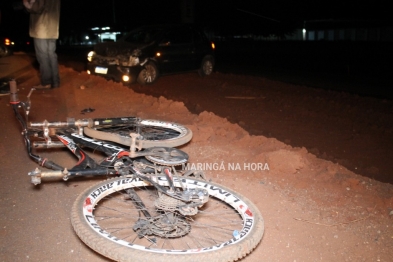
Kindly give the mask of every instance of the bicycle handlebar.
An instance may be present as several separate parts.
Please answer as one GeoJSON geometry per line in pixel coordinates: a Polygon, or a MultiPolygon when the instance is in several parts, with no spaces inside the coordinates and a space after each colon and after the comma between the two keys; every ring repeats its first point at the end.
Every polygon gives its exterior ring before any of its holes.
{"type": "Polygon", "coordinates": [[[75,121],[75,119],[71,118],[67,118],[67,121],[65,122],[59,121],[53,122],[49,122],[46,120],[45,120],[42,122],[31,122],[29,123],[29,127],[58,127],[56,128],[65,127],[74,127],[78,126],[82,127],[90,125],[89,124],[89,120],[91,121],[91,119],[84,119],[79,120],[75,121]]]}
{"type": "MultiPolygon", "coordinates": [[[[47,128],[52,127],[56,128],[67,127],[92,127],[109,125],[130,124],[134,123],[140,119],[133,117],[117,117],[115,118],[92,118],[75,120],[74,118],[67,118],[66,122],[59,121],[53,122],[48,122],[46,119],[42,122],[29,122],[28,127],[38,127],[47,128]]],[[[23,120],[19,113],[15,107],[17,117],[20,116],[20,120],[22,120],[22,126],[27,127],[27,116],[30,110],[30,97],[34,88],[31,89],[27,97],[27,101],[22,103],[19,99],[17,85],[15,80],[9,81],[10,89],[10,103],[17,107],[23,107],[25,111],[26,117],[26,121],[23,120]]]]}
{"type": "Polygon", "coordinates": [[[67,118],[67,122],[56,121],[58,122],[49,122],[46,120],[42,122],[31,122],[29,123],[29,127],[53,127],[57,128],[66,127],[92,127],[110,125],[128,124],[135,123],[139,119],[135,117],[118,117],[116,118],[92,118],[75,120],[74,118],[67,118]]]}

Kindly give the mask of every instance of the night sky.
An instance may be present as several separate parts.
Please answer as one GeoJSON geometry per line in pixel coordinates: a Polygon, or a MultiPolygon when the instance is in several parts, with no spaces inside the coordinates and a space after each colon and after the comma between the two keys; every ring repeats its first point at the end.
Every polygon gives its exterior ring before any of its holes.
{"type": "MultiPolygon", "coordinates": [[[[213,0],[194,0],[195,4],[194,21],[204,26],[224,29],[228,32],[232,30],[241,33],[262,33],[269,28],[288,27],[300,27],[304,20],[339,19],[373,20],[378,19],[393,21],[388,6],[389,1],[378,0],[374,1],[343,1],[329,0],[316,1],[308,0],[290,1],[286,0],[264,1],[238,0],[217,1],[213,0]]],[[[144,24],[181,22],[181,0],[152,0],[148,1],[114,0],[99,1],[95,0],[62,0],[60,30],[65,32],[71,30],[75,30],[97,26],[115,25],[127,29],[131,29],[144,24]]],[[[11,32],[23,35],[28,33],[28,15],[23,11],[16,11],[12,9],[12,1],[1,0],[0,7],[2,14],[0,28],[0,32],[11,32]]]]}

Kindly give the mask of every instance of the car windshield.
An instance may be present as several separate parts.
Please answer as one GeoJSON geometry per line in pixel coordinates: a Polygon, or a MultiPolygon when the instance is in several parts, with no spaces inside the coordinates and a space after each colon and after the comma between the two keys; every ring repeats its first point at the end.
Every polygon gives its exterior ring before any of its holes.
{"type": "Polygon", "coordinates": [[[122,41],[124,41],[132,43],[140,43],[147,44],[155,40],[159,32],[161,32],[161,30],[156,28],[143,28],[131,32],[125,35],[122,39],[122,41]]]}

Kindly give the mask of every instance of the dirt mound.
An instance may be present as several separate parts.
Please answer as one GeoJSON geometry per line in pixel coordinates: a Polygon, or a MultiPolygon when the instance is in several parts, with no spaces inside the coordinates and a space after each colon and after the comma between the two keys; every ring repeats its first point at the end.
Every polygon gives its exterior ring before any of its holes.
{"type": "MultiPolygon", "coordinates": [[[[88,85],[89,89],[79,90],[76,85],[63,88],[74,88],[77,100],[82,101],[84,94],[97,103],[96,97],[105,97],[106,104],[111,101],[111,105],[106,111],[97,110],[95,114],[110,114],[117,115],[134,114],[146,118],[158,118],[177,122],[187,125],[194,133],[192,141],[181,148],[191,156],[189,165],[205,170],[208,178],[231,187],[248,197],[258,205],[266,220],[267,233],[259,248],[246,260],[259,261],[259,257],[268,257],[270,261],[286,261],[298,258],[302,260],[325,258],[325,260],[360,261],[357,259],[373,260],[379,258],[387,261],[391,256],[393,229],[391,217],[393,205],[393,186],[375,181],[356,174],[338,164],[318,158],[304,148],[293,147],[274,138],[251,135],[240,126],[210,112],[204,111],[198,114],[192,114],[185,106],[183,102],[176,102],[161,96],[157,98],[137,93],[117,83],[108,82],[103,79],[82,74],[83,84],[88,85]],[[366,244],[372,252],[357,254],[359,247],[366,244]],[[277,244],[278,240],[286,242],[283,246],[277,244]],[[337,250],[329,254],[333,247],[337,250]],[[302,245],[308,246],[306,250],[302,245]]],[[[301,111],[299,117],[303,114],[312,114],[316,117],[325,117],[327,105],[310,96],[302,94],[298,103],[314,102],[313,107],[322,109],[307,112],[301,111]]],[[[333,101],[328,102],[336,110],[351,110],[355,115],[359,108],[356,104],[350,105],[349,109],[344,109],[333,101]]],[[[228,79],[219,81],[222,87],[235,76],[229,76],[228,79]]],[[[289,97],[275,96],[285,103],[289,97]]],[[[269,82],[274,92],[275,82],[269,82]]],[[[250,88],[249,95],[255,95],[250,88]]],[[[295,109],[291,114],[296,115],[295,109]]],[[[279,83],[282,89],[283,83],[279,83]]]]}

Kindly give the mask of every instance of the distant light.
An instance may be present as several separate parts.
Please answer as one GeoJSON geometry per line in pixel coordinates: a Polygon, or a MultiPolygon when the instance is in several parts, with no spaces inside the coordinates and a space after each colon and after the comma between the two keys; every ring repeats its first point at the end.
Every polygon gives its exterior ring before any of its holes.
{"type": "Polygon", "coordinates": [[[10,39],[6,38],[5,41],[5,45],[11,45],[11,43],[10,39]]]}
{"type": "Polygon", "coordinates": [[[303,33],[306,33],[306,29],[304,27],[303,29],[303,33]]]}
{"type": "Polygon", "coordinates": [[[156,54],[157,57],[160,57],[161,55],[160,51],[159,53],[158,51],[156,54]]]}
{"type": "Polygon", "coordinates": [[[95,28],[91,28],[91,30],[99,30],[99,27],[93,27],[95,28]]]}
{"type": "Polygon", "coordinates": [[[100,29],[105,30],[109,30],[111,28],[109,27],[103,27],[100,29]]]}
{"type": "Polygon", "coordinates": [[[211,46],[213,50],[215,49],[215,45],[212,41],[211,46]]]}
{"type": "Polygon", "coordinates": [[[91,74],[90,70],[87,70],[87,74],[91,74]]]}
{"type": "Polygon", "coordinates": [[[89,38],[89,36],[85,36],[85,39],[88,40],[89,38]]]}

